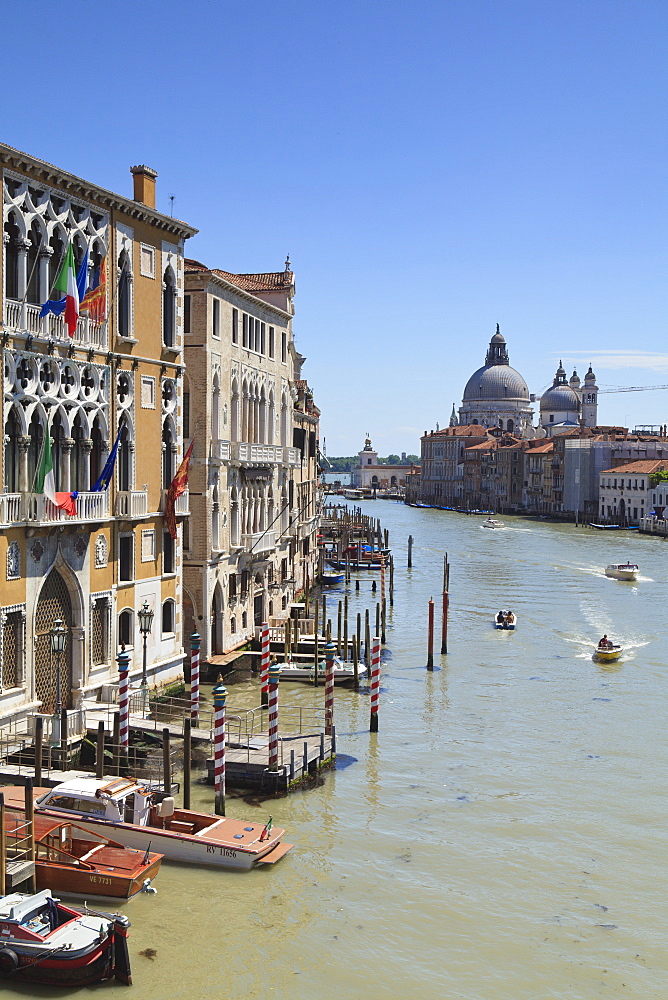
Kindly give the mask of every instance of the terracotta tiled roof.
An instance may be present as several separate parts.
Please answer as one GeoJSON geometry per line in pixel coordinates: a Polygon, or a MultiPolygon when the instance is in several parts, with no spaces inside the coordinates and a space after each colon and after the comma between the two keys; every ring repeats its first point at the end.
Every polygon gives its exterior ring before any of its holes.
{"type": "Polygon", "coordinates": [[[427,433],[423,438],[442,437],[487,436],[488,430],[481,425],[457,425],[459,426],[449,427],[427,433]]]}
{"type": "Polygon", "coordinates": [[[601,471],[600,475],[611,475],[618,474],[628,475],[639,474],[648,474],[657,471],[662,471],[668,467],[668,461],[656,460],[639,460],[601,471]]]}
{"type": "Polygon", "coordinates": [[[248,292],[283,290],[291,288],[294,282],[294,276],[292,271],[274,272],[251,274],[236,274],[216,268],[209,268],[197,260],[185,259],[185,272],[200,271],[208,271],[235,285],[248,292]]]}
{"type": "Polygon", "coordinates": [[[536,454],[544,454],[549,453],[553,451],[554,445],[552,441],[550,441],[541,444],[535,447],[530,447],[527,452],[529,455],[536,454]]]}

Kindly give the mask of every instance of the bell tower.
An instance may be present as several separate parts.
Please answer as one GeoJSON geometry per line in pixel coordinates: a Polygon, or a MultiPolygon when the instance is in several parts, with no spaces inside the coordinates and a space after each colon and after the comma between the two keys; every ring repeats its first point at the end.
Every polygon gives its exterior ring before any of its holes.
{"type": "Polygon", "coordinates": [[[581,410],[582,420],[585,427],[596,427],[598,422],[597,411],[597,398],[599,389],[596,383],[596,378],[590,365],[585,377],[581,392],[581,410]]]}

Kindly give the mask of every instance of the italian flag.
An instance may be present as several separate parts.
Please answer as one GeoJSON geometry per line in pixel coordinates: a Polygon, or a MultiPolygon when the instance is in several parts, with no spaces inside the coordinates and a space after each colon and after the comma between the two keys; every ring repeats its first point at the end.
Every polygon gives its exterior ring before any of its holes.
{"type": "Polygon", "coordinates": [[[67,514],[73,516],[77,514],[75,500],[72,494],[68,492],[56,492],[50,433],[47,426],[45,433],[44,443],[36,479],[35,492],[43,494],[57,507],[65,510],[67,514]]]}
{"type": "Polygon", "coordinates": [[[77,324],[79,313],[79,292],[76,277],[76,267],[72,243],[70,240],[64,261],[54,287],[55,290],[60,292],[66,298],[65,309],[65,320],[68,330],[69,336],[73,337],[77,324]]]}

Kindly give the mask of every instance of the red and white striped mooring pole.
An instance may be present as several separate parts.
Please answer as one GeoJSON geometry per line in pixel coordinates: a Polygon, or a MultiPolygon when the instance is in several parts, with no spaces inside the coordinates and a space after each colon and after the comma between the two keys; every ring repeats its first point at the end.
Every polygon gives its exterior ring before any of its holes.
{"type": "Polygon", "coordinates": [[[214,775],[215,797],[215,815],[225,815],[225,738],[226,716],[226,689],[222,682],[223,677],[219,676],[218,681],[213,690],[214,708],[214,775]]]}
{"type": "Polygon", "coordinates": [[[268,676],[268,734],[269,738],[268,757],[268,771],[278,771],[278,689],[280,673],[280,664],[275,664],[269,667],[268,676]]]}
{"type": "Polygon", "coordinates": [[[199,677],[200,651],[201,637],[195,630],[191,635],[190,639],[191,645],[191,689],[190,706],[191,722],[197,728],[199,719],[199,702],[200,698],[199,677]]]}
{"type": "Polygon", "coordinates": [[[265,707],[268,703],[269,676],[270,654],[270,632],[268,623],[263,623],[261,627],[261,705],[265,707]]]}
{"type": "Polygon", "coordinates": [[[334,643],[331,641],[326,644],[324,653],[325,655],[325,735],[331,736],[333,731],[334,717],[334,659],[336,648],[334,643]]]}
{"type": "Polygon", "coordinates": [[[379,637],[374,637],[372,641],[371,662],[371,691],[370,714],[370,732],[378,732],[379,697],[380,693],[380,671],[381,645],[379,637]]]}
{"type": "Polygon", "coordinates": [[[119,690],[118,694],[120,745],[127,749],[129,742],[129,665],[130,657],[123,647],[117,658],[119,677],[119,690]]]}

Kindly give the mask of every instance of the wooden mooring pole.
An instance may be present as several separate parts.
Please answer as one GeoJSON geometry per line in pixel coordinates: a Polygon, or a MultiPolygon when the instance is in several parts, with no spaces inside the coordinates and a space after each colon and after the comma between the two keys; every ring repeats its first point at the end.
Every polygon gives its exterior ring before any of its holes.
{"type": "Polygon", "coordinates": [[[163,729],[162,741],[163,751],[163,784],[165,795],[171,795],[171,788],[172,784],[171,775],[170,732],[168,726],[163,729]]]}
{"type": "Polygon", "coordinates": [[[96,746],[96,778],[99,780],[104,777],[104,761],[105,739],[105,725],[102,719],[98,724],[98,728],[96,746]]]}
{"type": "Polygon", "coordinates": [[[359,689],[359,665],[358,644],[357,637],[353,634],[351,639],[352,643],[352,653],[354,677],[354,686],[356,690],[359,689]]]}
{"type": "Polygon", "coordinates": [[[408,553],[407,568],[410,569],[412,568],[412,549],[414,540],[412,535],[409,535],[408,540],[408,553]]]}
{"type": "Polygon", "coordinates": [[[184,760],[183,783],[183,809],[190,809],[191,793],[192,748],[191,728],[192,724],[191,719],[187,717],[184,720],[184,735],[183,752],[184,760]]]}
{"type": "Polygon", "coordinates": [[[35,847],[34,809],[33,782],[31,778],[27,776],[25,786],[25,797],[24,802],[25,824],[23,836],[28,839],[28,855],[27,859],[32,863],[32,874],[28,880],[28,888],[33,894],[36,890],[35,863],[36,854],[35,847]]]}
{"type": "Polygon", "coordinates": [[[121,749],[120,742],[120,714],[116,712],[113,718],[113,727],[112,744],[113,758],[112,773],[117,776],[120,774],[120,753],[121,749]]]}
{"type": "Polygon", "coordinates": [[[217,685],[213,688],[214,712],[214,775],[215,797],[215,815],[225,816],[225,758],[226,690],[222,682],[222,678],[219,674],[217,685]]]}
{"type": "Polygon", "coordinates": [[[6,848],[5,813],[4,793],[0,792],[0,898],[6,894],[6,857],[7,853],[6,848]]]}
{"type": "Polygon", "coordinates": [[[36,787],[40,787],[42,780],[43,737],[43,725],[44,721],[41,716],[35,716],[35,723],[34,750],[34,778],[36,787]]]}
{"type": "Polygon", "coordinates": [[[448,626],[449,596],[449,563],[447,553],[444,558],[444,574],[443,583],[442,606],[442,626],[441,649],[441,654],[446,654],[448,650],[447,648],[448,626]]]}
{"type": "Polygon", "coordinates": [[[427,670],[433,670],[434,664],[433,654],[434,636],[434,601],[430,597],[428,608],[428,645],[427,670]]]}
{"type": "Polygon", "coordinates": [[[371,660],[371,687],[370,710],[370,732],[378,732],[378,726],[379,701],[380,685],[380,638],[374,638],[371,660]]]}

